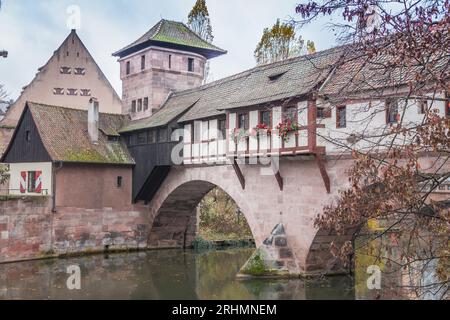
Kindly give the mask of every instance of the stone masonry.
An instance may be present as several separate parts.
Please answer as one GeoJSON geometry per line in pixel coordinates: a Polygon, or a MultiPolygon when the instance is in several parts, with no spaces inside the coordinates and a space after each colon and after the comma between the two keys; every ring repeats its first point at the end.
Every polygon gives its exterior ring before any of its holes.
{"type": "Polygon", "coordinates": [[[50,197],[7,198],[3,197],[0,202],[0,263],[14,261],[34,259],[70,254],[97,252],[108,250],[125,250],[143,248],[147,247],[148,232],[149,228],[147,215],[148,209],[140,206],[127,209],[115,210],[111,208],[91,209],[64,207],[58,208],[56,213],[51,212],[51,201],[50,197]]]}
{"type": "Polygon", "coordinates": [[[133,119],[140,119],[152,115],[153,111],[159,108],[167,98],[169,93],[173,91],[179,91],[194,88],[200,86],[203,80],[203,75],[206,59],[202,56],[187,52],[162,48],[151,47],[146,50],[120,60],[122,85],[123,89],[123,114],[130,114],[133,119]],[[141,111],[132,112],[132,101],[136,101],[136,108],[138,108],[138,101],[146,98],[150,99],[147,111],[143,106],[141,111]],[[188,58],[194,59],[194,72],[188,72],[188,58]],[[145,66],[142,70],[141,61],[142,57],[145,57],[145,66]],[[127,75],[127,63],[130,62],[130,73],[127,75]]]}

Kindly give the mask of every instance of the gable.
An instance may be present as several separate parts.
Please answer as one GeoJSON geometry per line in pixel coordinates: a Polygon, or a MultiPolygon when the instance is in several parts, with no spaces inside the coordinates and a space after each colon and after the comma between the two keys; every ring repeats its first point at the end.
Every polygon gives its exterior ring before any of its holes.
{"type": "Polygon", "coordinates": [[[2,162],[7,163],[41,162],[50,162],[51,160],[50,156],[45,148],[40,136],[38,130],[31,113],[27,106],[23,114],[14,133],[10,143],[2,158],[2,162]]]}
{"type": "Polygon", "coordinates": [[[75,109],[86,110],[89,104],[89,98],[96,97],[100,102],[100,112],[109,113],[120,114],[122,109],[121,100],[75,31],[73,30],[44,66],[40,68],[34,79],[23,90],[20,96],[11,107],[7,113],[2,123],[9,125],[15,125],[19,119],[27,101],[32,101],[52,105],[59,105],[68,106],[75,109]]]}

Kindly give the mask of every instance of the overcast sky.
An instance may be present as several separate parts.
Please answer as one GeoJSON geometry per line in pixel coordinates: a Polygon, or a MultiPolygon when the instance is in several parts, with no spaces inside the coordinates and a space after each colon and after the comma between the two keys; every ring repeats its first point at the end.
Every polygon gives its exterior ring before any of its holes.
{"type": "MultiPolygon", "coordinates": [[[[10,52],[7,59],[0,58],[0,83],[4,84],[12,99],[16,99],[22,88],[32,80],[38,68],[45,64],[66,37],[70,31],[67,26],[67,8],[72,5],[78,5],[81,10],[81,28],[77,31],[83,41],[116,90],[121,96],[121,84],[119,76],[119,65],[111,53],[136,40],[162,18],[187,22],[187,16],[195,0],[20,0],[4,0],[0,16],[0,50],[5,49],[10,52]]],[[[277,18],[285,20],[295,17],[295,5],[299,0],[207,0],[215,38],[214,44],[229,51],[227,55],[212,60],[211,73],[214,81],[255,66],[253,52],[264,28],[273,25],[277,18]]],[[[324,22],[317,22],[302,31],[303,38],[315,41],[317,49],[321,50],[334,46],[334,36],[325,26],[324,22]]]]}

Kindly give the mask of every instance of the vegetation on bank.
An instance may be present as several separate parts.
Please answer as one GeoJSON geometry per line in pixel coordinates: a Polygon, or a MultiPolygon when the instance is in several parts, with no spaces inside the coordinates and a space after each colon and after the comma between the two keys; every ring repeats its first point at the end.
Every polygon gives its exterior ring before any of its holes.
{"type": "Polygon", "coordinates": [[[211,241],[226,240],[254,239],[249,226],[243,214],[232,199],[224,191],[219,188],[215,188],[208,194],[203,199],[199,206],[200,214],[199,235],[202,239],[211,241]]]}

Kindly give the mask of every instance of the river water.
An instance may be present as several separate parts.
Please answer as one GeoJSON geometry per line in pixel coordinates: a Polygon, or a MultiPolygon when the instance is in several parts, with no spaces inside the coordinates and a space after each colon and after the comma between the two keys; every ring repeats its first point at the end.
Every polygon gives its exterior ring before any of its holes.
{"type": "Polygon", "coordinates": [[[236,275],[255,249],[229,249],[231,250],[201,252],[177,250],[164,250],[105,255],[95,255],[76,258],[32,261],[0,265],[0,299],[185,299],[189,300],[204,299],[300,299],[355,299],[353,280],[349,277],[332,277],[325,280],[306,281],[297,279],[289,280],[237,280],[236,275]],[[81,273],[81,290],[69,290],[66,283],[69,276],[66,269],[71,266],[79,266],[81,273]]]}

